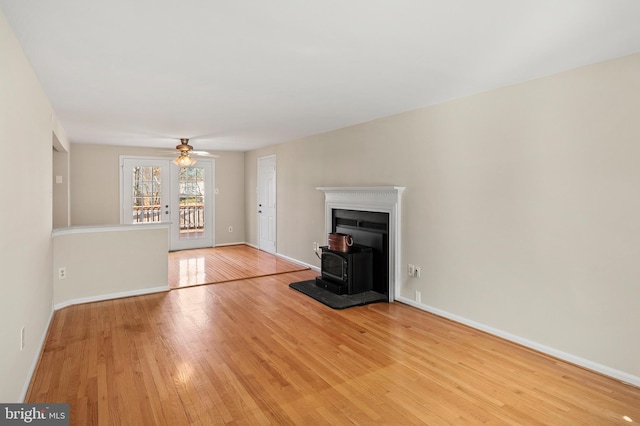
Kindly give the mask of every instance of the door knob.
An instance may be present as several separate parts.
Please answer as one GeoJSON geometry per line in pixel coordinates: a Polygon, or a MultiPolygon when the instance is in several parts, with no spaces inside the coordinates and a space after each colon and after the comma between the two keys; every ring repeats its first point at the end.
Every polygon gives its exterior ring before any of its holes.
{"type": "Polygon", "coordinates": [[[261,209],[260,211],[259,209],[258,213],[262,213],[261,209]]]}

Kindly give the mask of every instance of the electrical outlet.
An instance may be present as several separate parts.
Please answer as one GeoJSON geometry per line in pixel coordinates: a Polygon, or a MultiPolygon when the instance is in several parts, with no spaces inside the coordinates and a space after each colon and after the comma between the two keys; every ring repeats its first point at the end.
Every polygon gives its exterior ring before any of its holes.
{"type": "Polygon", "coordinates": [[[418,277],[418,279],[421,275],[421,268],[420,266],[416,266],[415,269],[415,277],[418,277]]]}
{"type": "Polygon", "coordinates": [[[58,279],[60,280],[65,279],[67,275],[66,274],[66,267],[62,267],[58,268],[58,279]]]}
{"type": "Polygon", "coordinates": [[[228,227],[228,232],[231,232],[229,233],[233,232],[233,227],[231,226],[228,227]]]}
{"type": "Polygon", "coordinates": [[[409,264],[408,267],[408,275],[410,276],[414,276],[415,274],[415,265],[411,264],[409,264]]]}
{"type": "Polygon", "coordinates": [[[313,251],[316,251],[317,253],[318,249],[318,244],[317,242],[313,242],[313,251]]]}
{"type": "Polygon", "coordinates": [[[20,333],[20,350],[23,351],[25,346],[25,327],[22,327],[20,333]]]}
{"type": "Polygon", "coordinates": [[[417,303],[421,303],[421,292],[418,290],[416,290],[415,293],[415,299],[417,303]]]}

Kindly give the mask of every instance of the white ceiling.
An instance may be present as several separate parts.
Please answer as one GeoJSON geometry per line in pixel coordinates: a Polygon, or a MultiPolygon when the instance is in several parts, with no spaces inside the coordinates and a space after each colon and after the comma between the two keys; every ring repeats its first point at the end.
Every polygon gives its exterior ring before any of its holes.
{"type": "Polygon", "coordinates": [[[0,0],[0,4],[72,142],[172,148],[180,137],[190,137],[196,149],[243,151],[331,130],[640,51],[640,1],[636,0],[241,0],[112,0],[99,2],[83,0],[0,0]]]}

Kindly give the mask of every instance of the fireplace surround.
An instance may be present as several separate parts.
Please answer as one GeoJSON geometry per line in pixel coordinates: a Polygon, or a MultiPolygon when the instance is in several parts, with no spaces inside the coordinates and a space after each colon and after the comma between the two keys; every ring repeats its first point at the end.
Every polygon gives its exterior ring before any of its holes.
{"type": "MultiPolygon", "coordinates": [[[[336,231],[336,211],[370,212],[375,213],[388,213],[388,230],[385,238],[387,247],[385,255],[388,275],[388,301],[393,302],[399,294],[399,284],[401,280],[401,217],[401,197],[405,188],[396,186],[381,186],[379,187],[320,187],[316,188],[325,193],[325,225],[326,235],[336,231]]],[[[340,212],[339,216],[345,216],[340,212]]]]}

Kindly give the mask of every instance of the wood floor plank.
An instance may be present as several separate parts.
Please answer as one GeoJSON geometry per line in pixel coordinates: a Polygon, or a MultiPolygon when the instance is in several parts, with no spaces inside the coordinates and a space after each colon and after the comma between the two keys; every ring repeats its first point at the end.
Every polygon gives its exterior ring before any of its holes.
{"type": "Polygon", "coordinates": [[[514,424],[593,425],[626,424],[622,416],[640,421],[640,389],[634,387],[400,303],[381,303],[335,311],[288,287],[290,282],[313,278],[316,273],[306,270],[216,284],[178,289],[165,293],[67,307],[55,313],[43,352],[28,394],[27,402],[69,402],[71,409],[71,424],[175,425],[248,424],[403,424],[456,425],[514,424]]]}
{"type": "Polygon", "coordinates": [[[179,251],[169,253],[169,287],[174,288],[231,281],[304,270],[309,268],[286,260],[243,244],[227,246],[179,251]]]}

